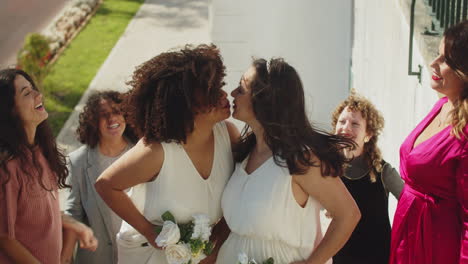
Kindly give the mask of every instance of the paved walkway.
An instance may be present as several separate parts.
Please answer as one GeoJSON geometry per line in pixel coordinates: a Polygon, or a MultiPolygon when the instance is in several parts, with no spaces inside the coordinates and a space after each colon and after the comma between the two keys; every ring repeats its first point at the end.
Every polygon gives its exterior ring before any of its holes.
{"type": "Polygon", "coordinates": [[[176,1],[154,0],[147,0],[141,7],[101,67],[85,93],[60,132],[57,139],[59,145],[69,153],[80,146],[75,133],[78,123],[78,117],[89,95],[94,91],[111,90],[125,91],[130,88],[125,84],[130,78],[133,72],[138,65],[160,53],[175,47],[182,46],[188,43],[210,43],[209,14],[209,0],[176,1]]]}
{"type": "Polygon", "coordinates": [[[43,29],[48,26],[70,1],[68,0],[49,0],[45,1],[41,0],[0,0],[0,68],[3,68],[14,65],[16,61],[16,55],[22,46],[24,41],[24,37],[29,33],[34,32],[42,32],[43,29]]]}
{"type": "MultiPolygon", "coordinates": [[[[103,64],[60,132],[57,139],[58,144],[68,153],[78,148],[81,144],[77,141],[75,132],[78,124],[78,117],[87,99],[91,93],[96,91],[111,90],[125,91],[130,88],[125,84],[130,78],[134,70],[138,65],[160,53],[175,47],[182,46],[188,43],[205,43],[210,42],[209,33],[209,0],[170,1],[160,0],[147,0],[141,7],[103,64]]],[[[59,195],[62,209],[64,204],[63,195],[59,195]]]]}

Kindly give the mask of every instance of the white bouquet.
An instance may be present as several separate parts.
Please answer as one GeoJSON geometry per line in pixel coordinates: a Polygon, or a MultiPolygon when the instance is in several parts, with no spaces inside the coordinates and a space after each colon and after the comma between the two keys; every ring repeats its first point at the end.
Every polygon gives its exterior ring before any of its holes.
{"type": "Polygon", "coordinates": [[[161,216],[164,222],[162,227],[158,227],[156,231],[159,233],[155,241],[157,245],[165,250],[166,257],[169,264],[197,264],[208,255],[210,255],[214,247],[213,243],[208,240],[211,234],[211,229],[209,217],[204,214],[197,214],[193,215],[193,221],[185,224],[177,224],[173,215],[168,211],[161,216]]]}
{"type": "MultiPolygon", "coordinates": [[[[243,252],[238,255],[238,263],[236,264],[259,264],[253,258],[249,258],[247,254],[243,252]]],[[[262,264],[274,264],[274,259],[271,257],[261,263],[262,264]]]]}

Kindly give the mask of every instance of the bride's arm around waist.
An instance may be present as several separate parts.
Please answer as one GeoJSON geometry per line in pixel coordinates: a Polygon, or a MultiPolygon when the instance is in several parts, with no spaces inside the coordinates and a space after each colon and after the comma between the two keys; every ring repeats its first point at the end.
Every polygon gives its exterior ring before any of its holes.
{"type": "MultiPolygon", "coordinates": [[[[300,192],[303,192],[302,195],[308,195],[312,197],[322,204],[322,205],[333,217],[325,235],[320,243],[314,250],[306,261],[295,263],[298,264],[319,264],[324,263],[333,257],[346,242],[357,224],[361,216],[359,209],[351,195],[339,177],[327,176],[322,175],[320,166],[315,167],[311,165],[305,175],[297,175],[293,176],[293,185],[299,186],[294,193],[296,200],[299,200],[300,192]]],[[[317,160],[315,164],[320,164],[317,160]]]]}

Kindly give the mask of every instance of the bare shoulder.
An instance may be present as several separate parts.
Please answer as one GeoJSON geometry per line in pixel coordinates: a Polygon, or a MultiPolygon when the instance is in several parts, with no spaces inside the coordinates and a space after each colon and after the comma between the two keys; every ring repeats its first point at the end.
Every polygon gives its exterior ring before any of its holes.
{"type": "Polygon", "coordinates": [[[240,137],[240,133],[237,127],[231,122],[226,120],[227,121],[224,121],[226,125],[230,138],[232,144],[236,144],[239,141],[240,137]]]}
{"type": "Polygon", "coordinates": [[[147,160],[151,160],[155,163],[159,163],[163,161],[164,159],[164,150],[161,143],[159,142],[148,142],[150,143],[145,142],[143,138],[142,138],[124,155],[128,157],[128,158],[133,157],[140,159],[147,160]]]}
{"type": "Polygon", "coordinates": [[[138,141],[133,148],[139,149],[139,150],[153,154],[161,153],[163,152],[163,148],[161,143],[159,142],[144,142],[146,141],[142,138],[138,140],[138,141]]]}
{"type": "Polygon", "coordinates": [[[149,181],[157,176],[162,166],[164,159],[164,152],[161,143],[146,143],[142,138],[136,144],[101,174],[100,179],[102,181],[108,180],[113,182],[115,188],[123,190],[137,184],[149,181]],[[132,175],[132,177],[128,177],[128,175],[132,175]]]}
{"type": "Polygon", "coordinates": [[[320,159],[319,159],[311,153],[310,160],[315,162],[315,166],[310,166],[304,175],[293,175],[293,181],[302,191],[302,195],[306,194],[314,198],[326,208],[330,212],[335,216],[338,214],[348,206],[351,206],[348,201],[353,201],[349,193],[340,178],[335,176],[323,175],[320,165],[321,165],[320,159]]]}
{"type": "Polygon", "coordinates": [[[298,164],[298,166],[305,170],[305,174],[299,175],[293,175],[293,179],[296,183],[301,184],[302,182],[302,184],[307,181],[308,182],[315,179],[316,180],[323,177],[322,173],[321,172],[321,162],[319,158],[311,151],[310,150],[308,154],[309,156],[309,162],[315,165],[313,166],[306,166],[306,167],[302,164],[298,164]]]}
{"type": "Polygon", "coordinates": [[[164,151],[161,143],[157,142],[145,142],[144,139],[140,139],[137,143],[112,165],[110,167],[116,167],[127,170],[139,171],[150,172],[159,172],[160,169],[164,160],[164,151]]]}

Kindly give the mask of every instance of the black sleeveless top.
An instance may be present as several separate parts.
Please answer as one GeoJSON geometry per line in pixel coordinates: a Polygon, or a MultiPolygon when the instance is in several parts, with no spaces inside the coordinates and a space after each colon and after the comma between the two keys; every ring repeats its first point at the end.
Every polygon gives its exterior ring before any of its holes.
{"type": "Polygon", "coordinates": [[[384,187],[380,172],[376,176],[376,182],[371,182],[370,177],[370,169],[362,158],[358,157],[351,162],[350,167],[346,169],[345,175],[342,180],[355,200],[361,212],[361,218],[350,238],[344,246],[333,258],[333,264],[387,264],[389,260],[390,240],[391,229],[388,211],[388,192],[384,187]]]}

